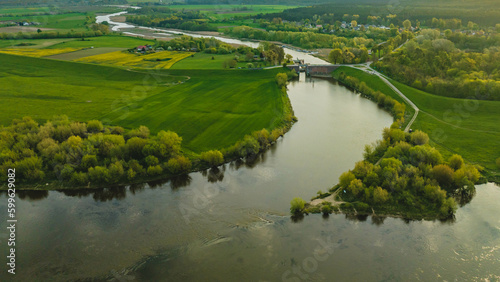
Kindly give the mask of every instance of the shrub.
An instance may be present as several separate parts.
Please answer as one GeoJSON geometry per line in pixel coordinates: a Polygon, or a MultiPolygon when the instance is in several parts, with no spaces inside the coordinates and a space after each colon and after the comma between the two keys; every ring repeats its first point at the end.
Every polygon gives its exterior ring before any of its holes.
{"type": "Polygon", "coordinates": [[[201,153],[200,158],[201,160],[205,162],[209,165],[213,167],[217,166],[223,163],[224,162],[224,158],[222,153],[220,151],[216,150],[212,150],[205,152],[201,153]]]}
{"type": "Polygon", "coordinates": [[[432,172],[433,177],[437,180],[441,187],[450,187],[453,183],[453,175],[454,173],[452,169],[447,165],[442,164],[433,167],[432,172]]]}
{"type": "Polygon", "coordinates": [[[157,166],[149,166],[147,170],[147,174],[151,176],[156,176],[162,174],[163,170],[161,166],[159,165],[155,165],[157,166]]]}
{"type": "Polygon", "coordinates": [[[104,183],[108,183],[109,181],[109,172],[107,168],[99,166],[97,166],[89,168],[88,173],[89,179],[93,182],[97,184],[104,183]]]}
{"type": "Polygon", "coordinates": [[[88,182],[88,178],[86,173],[82,172],[74,172],[71,177],[70,182],[71,183],[74,185],[86,185],[88,182]]]}
{"type": "Polygon", "coordinates": [[[326,215],[332,213],[333,209],[333,208],[330,202],[325,202],[327,201],[323,202],[322,206],[321,207],[321,212],[326,215]]]}
{"type": "Polygon", "coordinates": [[[295,215],[303,213],[303,211],[306,202],[302,199],[297,197],[298,198],[294,198],[291,202],[291,205],[290,212],[295,215]]]}
{"type": "Polygon", "coordinates": [[[352,181],[355,179],[355,175],[350,171],[346,172],[344,172],[339,178],[339,185],[343,188],[347,188],[351,182],[352,181]]]}
{"type": "Polygon", "coordinates": [[[389,198],[389,194],[388,191],[380,187],[377,187],[373,192],[373,199],[376,204],[381,204],[387,202],[389,198]]]}
{"type": "Polygon", "coordinates": [[[103,130],[103,126],[101,122],[97,120],[92,120],[87,122],[87,131],[93,133],[102,132],[103,130]]]}
{"type": "Polygon", "coordinates": [[[419,130],[417,130],[411,134],[410,138],[412,143],[416,145],[423,145],[428,143],[429,139],[428,135],[425,133],[419,130]]]}
{"type": "Polygon", "coordinates": [[[464,160],[463,159],[460,155],[454,154],[449,159],[449,164],[452,169],[457,170],[461,168],[464,164],[464,160]]]}
{"type": "Polygon", "coordinates": [[[84,155],[82,158],[80,165],[80,166],[83,170],[87,170],[91,167],[93,167],[97,165],[98,164],[97,157],[94,155],[84,155]]]}

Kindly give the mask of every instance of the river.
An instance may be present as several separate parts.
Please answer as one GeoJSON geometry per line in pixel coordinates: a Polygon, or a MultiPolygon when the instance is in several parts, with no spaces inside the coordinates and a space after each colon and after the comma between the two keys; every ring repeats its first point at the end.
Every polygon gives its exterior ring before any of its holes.
{"type": "MultiPolygon", "coordinates": [[[[457,210],[455,222],[425,221],[407,221],[391,218],[384,218],[310,215],[298,221],[291,220],[288,213],[290,201],[293,197],[311,198],[319,190],[326,190],[336,183],[340,174],[349,169],[361,158],[364,145],[380,139],[382,128],[391,125],[392,117],[375,104],[330,80],[307,78],[301,75],[299,80],[290,83],[288,93],[299,122],[269,150],[250,163],[235,162],[214,170],[194,173],[164,182],[147,183],[130,187],[89,191],[17,192],[17,281],[62,281],[82,279],[117,281],[340,281],[457,280],[500,280],[500,205],[500,189],[492,183],[477,186],[477,194],[471,202],[457,210]]],[[[7,254],[6,240],[8,236],[4,220],[0,226],[1,253],[7,254]]],[[[0,210],[7,210],[7,201],[5,194],[0,195],[0,210]]],[[[313,56],[297,52],[296,56],[307,60],[313,56]]],[[[0,281],[10,278],[4,269],[0,275],[0,281]]]]}

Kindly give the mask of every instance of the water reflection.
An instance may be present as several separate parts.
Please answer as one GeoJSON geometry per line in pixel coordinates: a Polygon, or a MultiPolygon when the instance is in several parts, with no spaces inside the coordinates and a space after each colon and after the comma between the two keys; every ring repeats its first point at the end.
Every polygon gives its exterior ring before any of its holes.
{"type": "MultiPolygon", "coordinates": [[[[188,174],[149,181],[145,183],[133,184],[125,186],[114,186],[105,188],[91,189],[65,189],[55,190],[67,196],[79,198],[91,196],[96,202],[106,202],[114,200],[120,200],[125,199],[128,193],[135,195],[142,192],[146,189],[157,189],[166,187],[170,187],[174,191],[184,187],[190,186],[192,181],[192,176],[188,174]]],[[[273,145],[266,151],[245,159],[239,159],[224,165],[200,171],[200,174],[205,178],[208,183],[215,183],[223,181],[226,170],[237,170],[245,168],[250,169],[255,167],[260,163],[266,162],[266,154],[268,151],[272,153],[273,149],[277,145],[273,145]]],[[[36,201],[48,198],[49,191],[45,190],[17,190],[16,194],[21,200],[36,201]]],[[[7,194],[7,190],[1,190],[0,194],[7,194]]]]}

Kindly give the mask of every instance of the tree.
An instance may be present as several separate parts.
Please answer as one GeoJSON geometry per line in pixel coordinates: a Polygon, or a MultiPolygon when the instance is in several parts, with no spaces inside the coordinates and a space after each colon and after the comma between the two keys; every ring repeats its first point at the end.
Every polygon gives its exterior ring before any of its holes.
{"type": "Polygon", "coordinates": [[[406,19],[403,23],[403,25],[406,30],[410,30],[411,26],[411,21],[407,19],[407,21],[406,19]]]}
{"type": "Polygon", "coordinates": [[[341,49],[337,48],[335,49],[334,49],[330,52],[328,57],[329,61],[335,64],[342,63],[343,54],[341,49]]]}
{"type": "Polygon", "coordinates": [[[101,122],[97,120],[92,120],[87,122],[87,128],[88,132],[95,133],[104,131],[103,130],[103,126],[101,122]]]}
{"type": "Polygon", "coordinates": [[[389,198],[389,194],[388,191],[380,187],[377,187],[373,192],[373,199],[376,204],[381,204],[387,202],[389,198]]]}
{"type": "Polygon", "coordinates": [[[454,174],[453,170],[449,166],[444,164],[440,164],[433,167],[432,172],[433,177],[437,180],[441,187],[450,187],[453,183],[453,174],[454,174]]]}
{"type": "Polygon", "coordinates": [[[352,20],[351,22],[351,26],[352,28],[357,27],[357,23],[358,24],[356,20],[352,20]]]}
{"type": "Polygon", "coordinates": [[[426,133],[419,130],[417,130],[413,132],[410,137],[412,143],[416,145],[423,145],[428,143],[429,139],[428,135],[426,133]]]}
{"type": "Polygon", "coordinates": [[[253,61],[254,55],[254,53],[252,52],[248,52],[245,56],[245,60],[248,61],[253,61]]]}
{"type": "Polygon", "coordinates": [[[500,157],[496,159],[496,164],[499,169],[500,167],[500,157]]]}
{"type": "Polygon", "coordinates": [[[275,78],[276,82],[280,88],[287,85],[288,79],[288,77],[286,73],[278,73],[275,78]]]}
{"type": "Polygon", "coordinates": [[[355,196],[357,197],[364,189],[364,187],[362,181],[358,179],[353,179],[347,188],[348,192],[349,191],[355,196]]]}
{"type": "Polygon", "coordinates": [[[300,214],[302,213],[306,203],[303,199],[296,197],[291,202],[291,206],[290,210],[291,214],[296,215],[300,214]]]}
{"type": "Polygon", "coordinates": [[[457,170],[461,168],[464,164],[464,160],[463,159],[460,155],[456,154],[453,154],[449,159],[449,164],[452,169],[457,170]]]}
{"type": "Polygon", "coordinates": [[[343,189],[347,188],[350,183],[355,179],[355,175],[350,171],[346,172],[344,172],[339,178],[339,184],[343,189]]]}
{"type": "Polygon", "coordinates": [[[201,153],[200,158],[201,160],[205,162],[209,165],[213,167],[215,167],[223,163],[224,162],[224,158],[222,153],[220,151],[216,150],[212,150],[205,152],[201,153]]]}
{"type": "Polygon", "coordinates": [[[89,178],[91,182],[98,184],[107,183],[109,182],[109,172],[107,168],[99,166],[97,166],[89,168],[88,173],[89,178]]]}

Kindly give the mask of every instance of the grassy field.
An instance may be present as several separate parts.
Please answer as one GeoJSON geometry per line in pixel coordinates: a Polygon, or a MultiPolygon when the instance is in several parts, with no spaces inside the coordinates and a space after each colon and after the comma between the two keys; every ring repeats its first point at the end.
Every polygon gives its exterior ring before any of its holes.
{"type": "Polygon", "coordinates": [[[9,8],[0,8],[0,15],[10,14],[15,15],[38,13],[50,12],[52,9],[48,7],[11,7],[9,8]]]}
{"type": "Polygon", "coordinates": [[[47,15],[25,16],[21,17],[17,16],[9,17],[11,16],[0,16],[0,21],[25,21],[38,22],[41,24],[37,27],[47,28],[51,28],[61,30],[72,30],[70,29],[79,30],[84,30],[85,28],[84,24],[86,15],[85,13],[63,13],[65,14],[47,15]]]}
{"type": "Polygon", "coordinates": [[[26,48],[46,48],[52,45],[53,45],[73,40],[75,39],[70,39],[64,38],[62,39],[30,39],[8,40],[0,40],[0,48],[21,48],[19,49],[26,48]]]}
{"type": "Polygon", "coordinates": [[[85,49],[69,53],[58,54],[56,55],[51,56],[47,56],[47,58],[54,59],[70,61],[90,56],[98,55],[112,52],[121,51],[125,50],[125,48],[107,47],[102,47],[98,48],[85,49]]]}
{"type": "MultiPolygon", "coordinates": [[[[484,101],[450,98],[430,94],[391,80],[393,84],[411,100],[415,103],[421,111],[412,127],[414,129],[419,129],[429,134],[431,140],[431,144],[439,149],[445,157],[449,156],[455,153],[462,155],[468,162],[481,165],[494,177],[500,177],[500,171],[494,162],[500,155],[500,102],[494,101],[484,101]]],[[[386,94],[395,93],[377,77],[352,68],[344,67],[339,69],[335,72],[343,71],[347,74],[358,78],[374,89],[379,89],[386,94]]]]}
{"type": "MultiPolygon", "coordinates": [[[[229,54],[223,55],[203,53],[195,53],[194,57],[188,57],[185,59],[176,63],[172,67],[172,69],[223,69],[223,62],[232,59],[236,56],[233,54],[229,54]],[[212,57],[214,58],[212,61],[212,57]]],[[[245,62],[238,62],[237,67],[246,67],[247,63],[245,62]]]]}
{"type": "Polygon", "coordinates": [[[141,45],[152,44],[156,42],[153,40],[143,39],[132,37],[126,36],[122,36],[108,35],[97,37],[87,38],[83,41],[75,39],[73,40],[68,40],[68,39],[63,42],[49,46],[48,48],[65,48],[69,47],[73,48],[77,48],[86,47],[84,48],[93,47],[107,47],[128,48],[132,48],[141,45]]]}
{"type": "Polygon", "coordinates": [[[75,60],[78,62],[84,62],[89,63],[111,65],[123,67],[144,68],[148,69],[153,68],[158,68],[167,69],[177,62],[182,60],[187,57],[188,57],[195,53],[190,52],[170,51],[164,51],[148,54],[140,54],[130,53],[127,51],[116,51],[113,52],[85,57],[75,60]]]}
{"type": "Polygon", "coordinates": [[[173,130],[183,137],[183,147],[196,152],[229,146],[253,131],[265,128],[271,129],[278,125],[284,114],[282,95],[277,86],[274,79],[277,70],[260,71],[208,70],[167,70],[159,72],[137,71],[133,72],[114,67],[11,55],[0,54],[0,100],[3,105],[7,105],[0,114],[0,124],[7,125],[15,118],[30,116],[39,121],[43,121],[59,114],[66,114],[73,120],[85,121],[93,119],[98,119],[110,124],[131,128],[146,124],[154,133],[163,130],[173,130]]]}
{"type": "Polygon", "coordinates": [[[246,134],[264,128],[273,129],[278,125],[284,115],[281,94],[274,80],[276,70],[248,71],[220,70],[171,70],[162,72],[170,74],[190,76],[191,79],[160,94],[151,96],[143,100],[140,107],[118,109],[99,118],[129,127],[137,127],[142,124],[147,124],[153,132],[163,129],[169,129],[174,131],[184,138],[183,147],[199,152],[215,148],[219,149],[232,145],[246,134]],[[127,117],[122,117],[125,112],[127,117]]]}
{"type": "MultiPolygon", "coordinates": [[[[2,105],[10,105],[4,107],[0,114],[0,123],[4,125],[8,124],[15,118],[30,116],[40,121],[46,120],[57,114],[67,114],[71,119],[84,121],[98,117],[105,113],[135,101],[132,90],[138,87],[144,87],[145,74],[127,71],[115,68],[101,66],[19,56],[0,54],[0,83],[2,87],[0,91],[0,98],[2,105]]],[[[144,93],[145,96],[157,94],[168,89],[167,86],[159,85],[144,93]]],[[[162,84],[177,82],[186,78],[172,77],[160,77],[162,84]]],[[[150,84],[155,82],[151,79],[150,84]]]]}
{"type": "Polygon", "coordinates": [[[80,50],[79,48],[67,48],[51,49],[47,49],[25,48],[6,48],[4,49],[0,49],[0,53],[15,55],[34,57],[44,57],[73,52],[80,50]]]}

